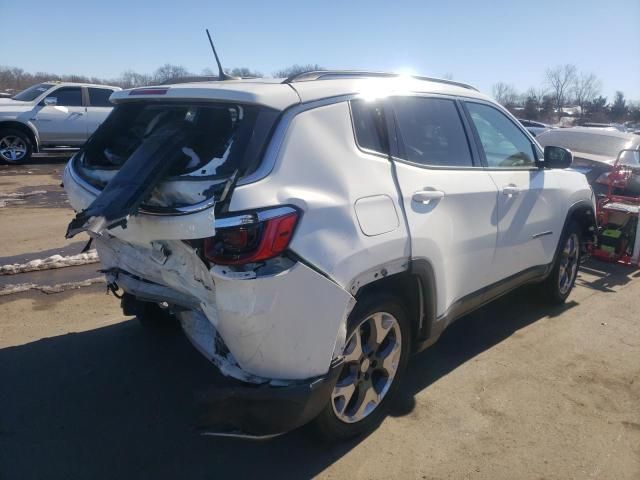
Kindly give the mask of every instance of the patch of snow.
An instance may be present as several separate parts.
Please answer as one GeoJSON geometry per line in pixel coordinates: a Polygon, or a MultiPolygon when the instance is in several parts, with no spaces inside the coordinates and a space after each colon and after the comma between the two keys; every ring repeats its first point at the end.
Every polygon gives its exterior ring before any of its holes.
{"type": "Polygon", "coordinates": [[[20,192],[4,193],[0,193],[0,208],[6,207],[9,203],[14,202],[19,202],[28,197],[37,195],[41,194],[45,194],[48,192],[45,190],[35,190],[30,192],[20,192]]]}
{"type": "Polygon", "coordinates": [[[100,262],[97,253],[94,249],[87,252],[69,256],[53,255],[43,259],[35,259],[23,264],[18,263],[5,265],[0,266],[0,275],[10,275],[28,272],[60,268],[74,266],[90,264],[100,262]]]}
{"type": "Polygon", "coordinates": [[[53,285],[39,285],[32,283],[10,284],[6,285],[4,288],[0,289],[0,296],[10,295],[31,290],[37,290],[43,293],[48,294],[59,293],[67,290],[78,289],[83,287],[87,287],[93,284],[100,283],[105,283],[105,278],[102,276],[81,281],[61,283],[53,285]]]}

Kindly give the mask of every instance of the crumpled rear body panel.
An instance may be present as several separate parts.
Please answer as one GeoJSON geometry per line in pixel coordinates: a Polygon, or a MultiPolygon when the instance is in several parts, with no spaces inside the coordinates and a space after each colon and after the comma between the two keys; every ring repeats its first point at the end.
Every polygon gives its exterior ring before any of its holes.
{"type": "MultiPolygon", "coordinates": [[[[300,262],[293,263],[291,267],[274,275],[239,274],[224,267],[214,266],[210,272],[191,247],[180,241],[153,242],[153,248],[147,248],[123,242],[115,237],[95,235],[94,239],[103,267],[117,284],[119,275],[128,278],[132,276],[154,284],[147,285],[148,292],[159,291],[155,284],[167,287],[183,296],[182,305],[194,298],[199,302],[199,310],[211,324],[212,329],[198,329],[197,339],[190,335],[199,350],[220,367],[222,372],[245,381],[261,382],[275,379],[286,381],[307,379],[326,374],[336,351],[341,351],[345,338],[345,320],[353,304],[353,297],[335,283],[300,262]],[[222,353],[216,344],[218,333],[231,354],[222,353]]],[[[145,285],[139,282],[131,293],[144,296],[138,289],[145,285]]],[[[123,280],[120,286],[127,290],[128,282],[123,280]]],[[[191,317],[183,320],[193,323],[191,317]]]]}

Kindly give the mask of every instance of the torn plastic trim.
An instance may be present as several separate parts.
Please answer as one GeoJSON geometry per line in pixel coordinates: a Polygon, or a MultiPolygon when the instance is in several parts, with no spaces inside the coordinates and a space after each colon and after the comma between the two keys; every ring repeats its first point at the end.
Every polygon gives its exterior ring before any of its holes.
{"type": "Polygon", "coordinates": [[[116,289],[120,288],[140,300],[155,303],[166,302],[172,305],[188,309],[200,309],[200,302],[196,297],[179,292],[164,285],[159,284],[139,278],[123,270],[116,268],[112,269],[103,271],[109,285],[113,285],[116,289]]]}
{"type": "MultiPolygon", "coordinates": [[[[156,215],[145,212],[140,212],[136,215],[128,218],[127,228],[115,227],[107,232],[112,235],[132,244],[147,245],[158,239],[173,240],[186,240],[206,238],[215,235],[215,214],[213,206],[208,204],[196,211],[181,211],[173,215],[156,215]]],[[[71,206],[77,211],[85,210],[100,192],[75,177],[72,167],[68,164],[63,173],[63,181],[71,206]]]]}
{"type": "MultiPolygon", "coordinates": [[[[138,211],[156,215],[175,215],[186,214],[213,206],[215,202],[215,198],[224,188],[225,182],[229,179],[229,175],[215,175],[203,176],[182,175],[167,177],[158,184],[152,192],[148,200],[139,207],[138,211]]],[[[102,192],[101,188],[115,177],[119,169],[111,168],[102,169],[95,167],[89,167],[82,164],[82,154],[71,159],[71,168],[74,179],[97,197],[102,192]]]]}
{"type": "MultiPolygon", "coordinates": [[[[138,210],[138,214],[145,214],[157,216],[166,215],[166,216],[187,215],[200,212],[213,207],[216,202],[214,198],[210,198],[201,202],[191,205],[185,206],[163,207],[158,208],[141,205],[138,210]]],[[[63,179],[66,177],[72,180],[78,186],[91,195],[91,197],[85,197],[93,201],[96,197],[100,195],[102,191],[89,183],[80,176],[70,161],[67,165],[63,174],[63,179]]],[[[68,190],[69,185],[69,181],[64,181],[65,189],[68,190]]],[[[72,204],[77,211],[81,209],[72,204]]],[[[226,176],[222,181],[228,180],[226,176]]],[[[211,186],[211,181],[206,184],[211,186]]],[[[86,208],[88,204],[81,208],[86,208]]]]}
{"type": "Polygon", "coordinates": [[[88,207],[78,213],[68,226],[66,237],[70,238],[83,231],[89,231],[99,234],[103,231],[117,226],[126,227],[129,216],[136,214],[140,206],[149,196],[154,188],[177,162],[182,160],[181,148],[189,141],[189,131],[182,129],[179,121],[159,127],[149,134],[130,156],[117,173],[88,207]]]}
{"type": "Polygon", "coordinates": [[[360,274],[350,282],[347,289],[352,295],[356,295],[361,288],[369,284],[386,277],[409,270],[409,258],[400,258],[374,267],[360,274]]]}

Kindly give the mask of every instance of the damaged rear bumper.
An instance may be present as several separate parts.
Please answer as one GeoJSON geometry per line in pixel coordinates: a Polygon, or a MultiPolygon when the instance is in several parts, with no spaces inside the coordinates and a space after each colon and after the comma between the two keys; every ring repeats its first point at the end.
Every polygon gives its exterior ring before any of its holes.
{"type": "Polygon", "coordinates": [[[218,387],[202,392],[198,396],[197,401],[200,412],[198,426],[199,432],[206,435],[244,437],[259,439],[269,438],[292,430],[306,424],[317,416],[328,403],[332,391],[335,386],[343,364],[341,359],[333,362],[327,374],[309,381],[297,383],[285,386],[240,384],[222,388],[218,387]]]}

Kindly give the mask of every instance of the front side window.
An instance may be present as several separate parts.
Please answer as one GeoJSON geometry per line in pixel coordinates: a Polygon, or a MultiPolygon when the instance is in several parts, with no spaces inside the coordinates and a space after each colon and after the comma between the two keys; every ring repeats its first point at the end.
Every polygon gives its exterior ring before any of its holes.
{"type": "Polygon", "coordinates": [[[97,88],[89,87],[88,89],[89,93],[89,97],[90,105],[94,107],[113,107],[113,104],[110,103],[109,98],[113,92],[113,90],[101,88],[97,88]]]}
{"type": "Polygon", "coordinates": [[[401,141],[400,156],[408,161],[427,166],[452,167],[472,167],[473,163],[470,149],[458,110],[453,100],[436,98],[406,97],[395,97],[392,102],[396,116],[397,126],[401,141]]]}
{"type": "Polygon", "coordinates": [[[62,87],[49,93],[46,97],[52,97],[57,99],[57,106],[64,106],[69,107],[82,106],[82,93],[80,87],[62,87]]]}
{"type": "Polygon", "coordinates": [[[528,168],[535,167],[535,162],[533,146],[526,135],[505,115],[497,109],[484,104],[467,102],[466,105],[477,132],[484,151],[488,167],[493,168],[528,168]]]}

